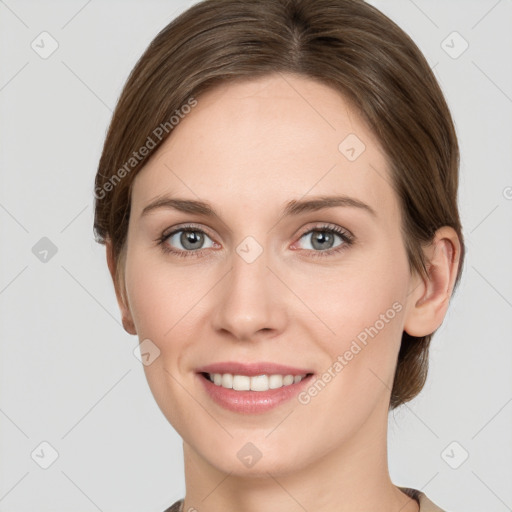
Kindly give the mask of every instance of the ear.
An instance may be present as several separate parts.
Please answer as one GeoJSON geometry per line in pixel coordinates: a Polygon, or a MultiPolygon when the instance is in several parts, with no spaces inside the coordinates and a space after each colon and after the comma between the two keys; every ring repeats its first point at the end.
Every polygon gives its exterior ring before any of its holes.
{"type": "Polygon", "coordinates": [[[117,300],[122,317],[122,324],[126,332],[133,335],[137,334],[131,313],[129,308],[125,301],[121,288],[125,284],[117,282],[116,276],[117,264],[113,255],[113,247],[110,239],[106,239],[106,255],[108,267],[112,278],[117,300]]]}
{"type": "Polygon", "coordinates": [[[444,226],[437,230],[433,241],[425,250],[425,255],[427,259],[428,279],[418,276],[417,279],[411,281],[411,289],[409,293],[408,308],[404,326],[404,330],[411,336],[422,337],[433,333],[442,323],[448,308],[458,270],[460,258],[460,241],[454,229],[448,226],[444,226]]]}

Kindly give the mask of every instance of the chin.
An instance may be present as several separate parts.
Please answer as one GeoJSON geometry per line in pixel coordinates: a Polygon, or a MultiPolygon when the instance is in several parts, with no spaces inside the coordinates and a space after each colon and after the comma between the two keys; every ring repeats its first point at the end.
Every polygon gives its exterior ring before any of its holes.
{"type": "Polygon", "coordinates": [[[297,460],[295,456],[291,456],[283,450],[272,446],[271,443],[257,442],[253,443],[248,440],[243,442],[232,441],[225,451],[220,450],[216,450],[212,453],[204,454],[204,458],[213,466],[222,472],[232,476],[256,478],[268,478],[269,473],[274,476],[285,475],[297,471],[304,463],[303,459],[297,460]]]}

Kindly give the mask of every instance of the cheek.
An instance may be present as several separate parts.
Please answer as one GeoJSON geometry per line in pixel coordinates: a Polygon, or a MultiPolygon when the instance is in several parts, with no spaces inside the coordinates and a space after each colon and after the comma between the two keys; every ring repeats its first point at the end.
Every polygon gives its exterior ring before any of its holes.
{"type": "Polygon", "coordinates": [[[140,267],[136,271],[130,272],[127,268],[127,291],[131,310],[136,328],[140,337],[154,339],[155,341],[161,339],[164,335],[173,325],[173,314],[176,310],[177,304],[173,304],[169,287],[164,285],[164,280],[149,269],[144,269],[140,267]]]}
{"type": "Polygon", "coordinates": [[[164,415],[178,432],[186,434],[187,429],[182,426],[186,421],[178,411],[184,411],[185,405],[190,403],[190,397],[184,390],[180,374],[184,356],[196,337],[190,335],[192,324],[197,323],[197,316],[200,312],[201,304],[200,299],[205,293],[204,277],[194,277],[194,272],[185,272],[162,259],[158,261],[151,255],[135,249],[127,256],[126,267],[126,286],[130,308],[140,341],[148,339],[159,348],[159,355],[151,364],[143,366],[146,379],[157,404],[164,415]]]}
{"type": "Polygon", "coordinates": [[[138,334],[141,339],[149,338],[157,344],[162,352],[166,351],[172,339],[173,346],[185,337],[178,334],[188,329],[201,310],[202,306],[201,299],[212,285],[208,282],[208,276],[199,270],[192,271],[192,267],[186,268],[171,264],[163,258],[157,258],[153,255],[135,249],[127,258],[126,267],[126,286],[130,308],[138,334]]]}
{"type": "Polygon", "coordinates": [[[383,397],[391,391],[403,329],[403,317],[405,312],[403,287],[406,274],[400,266],[394,273],[381,273],[387,265],[359,268],[350,272],[322,288],[322,293],[315,292],[315,305],[311,305],[312,310],[322,312],[318,315],[336,334],[327,336],[318,336],[318,327],[311,330],[311,336],[326,355],[323,371],[316,378],[322,382],[313,383],[303,396],[305,404],[310,398],[312,406],[322,410],[331,410],[337,419],[322,427],[327,438],[336,439],[342,432],[349,433],[358,428],[378,405],[385,402],[383,397]]]}
{"type": "Polygon", "coordinates": [[[135,249],[128,255],[126,265],[126,288],[133,319],[140,341],[149,338],[158,348],[162,357],[157,359],[158,365],[145,366],[146,374],[155,373],[153,367],[163,366],[171,372],[179,371],[190,348],[198,339],[198,330],[204,326],[204,320],[209,317],[206,309],[209,303],[207,297],[219,278],[205,266],[201,269],[199,265],[182,266],[142,250],[135,249]]]}
{"type": "Polygon", "coordinates": [[[305,297],[314,302],[324,318],[329,319],[336,334],[344,336],[350,333],[346,328],[358,326],[364,328],[367,324],[376,322],[396,301],[402,304],[408,281],[405,264],[396,261],[396,265],[391,270],[387,262],[380,260],[374,261],[369,259],[359,261],[330,274],[329,278],[316,283],[314,288],[310,282],[309,292],[304,291],[305,297]]]}
{"type": "Polygon", "coordinates": [[[398,247],[389,247],[379,251],[368,252],[365,257],[354,258],[338,272],[330,274],[329,279],[317,280],[317,287],[310,286],[302,288],[306,302],[322,322],[330,328],[328,337],[323,337],[321,342],[332,362],[345,353],[350,361],[349,366],[379,368],[386,374],[393,368],[400,346],[403,329],[406,293],[409,276],[408,265],[405,253],[398,247]],[[313,291],[306,292],[308,288],[313,291]]]}

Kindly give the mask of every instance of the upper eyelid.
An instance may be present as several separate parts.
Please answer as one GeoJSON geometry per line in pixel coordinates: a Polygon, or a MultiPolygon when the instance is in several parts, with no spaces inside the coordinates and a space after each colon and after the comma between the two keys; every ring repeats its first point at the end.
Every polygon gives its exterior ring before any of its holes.
{"type": "Polygon", "coordinates": [[[167,238],[173,235],[182,231],[199,231],[204,233],[207,235],[211,238],[214,238],[209,234],[208,230],[198,226],[191,224],[193,225],[186,224],[186,225],[170,228],[167,232],[167,230],[163,232],[162,236],[163,238],[167,238]]]}
{"type": "Polygon", "coordinates": [[[331,229],[340,230],[348,236],[353,237],[352,233],[346,228],[342,226],[333,223],[325,222],[320,222],[321,225],[311,226],[307,228],[305,227],[300,236],[302,236],[312,231],[318,231],[327,230],[331,229]]]}

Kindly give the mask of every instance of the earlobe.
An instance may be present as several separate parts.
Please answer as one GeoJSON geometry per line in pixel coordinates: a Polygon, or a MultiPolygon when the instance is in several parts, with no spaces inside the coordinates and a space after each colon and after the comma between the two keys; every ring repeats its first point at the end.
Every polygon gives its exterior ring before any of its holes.
{"type": "Polygon", "coordinates": [[[122,325],[126,332],[133,335],[137,334],[131,313],[121,290],[123,283],[118,282],[117,275],[117,265],[123,263],[123,258],[119,257],[117,263],[115,260],[113,254],[113,247],[110,239],[107,239],[105,244],[106,246],[106,256],[108,268],[112,278],[117,300],[122,317],[122,325]]]}
{"type": "Polygon", "coordinates": [[[428,278],[418,278],[422,282],[410,291],[408,311],[403,329],[411,336],[422,337],[431,334],[440,327],[446,314],[457,274],[460,256],[460,241],[454,229],[448,226],[444,226],[438,230],[432,243],[424,252],[427,260],[428,278]]]}

